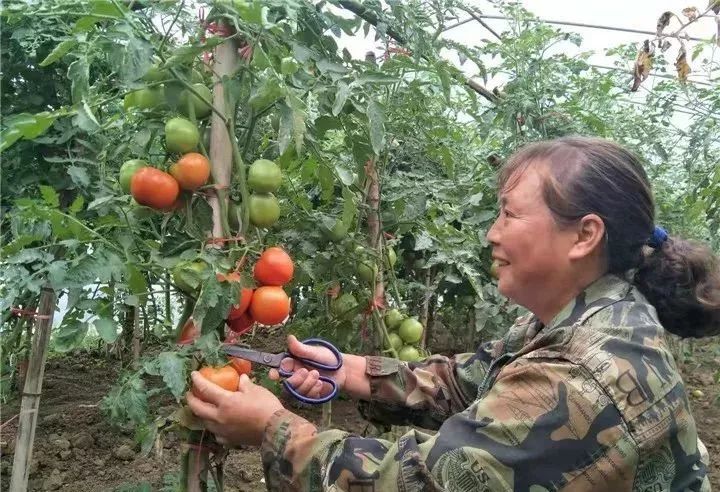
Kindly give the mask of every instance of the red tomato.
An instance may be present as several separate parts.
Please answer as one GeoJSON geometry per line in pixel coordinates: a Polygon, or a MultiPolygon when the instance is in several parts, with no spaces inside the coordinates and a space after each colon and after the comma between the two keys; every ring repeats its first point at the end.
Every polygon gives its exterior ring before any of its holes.
{"type": "Polygon", "coordinates": [[[253,325],[255,320],[248,315],[248,313],[244,313],[239,316],[233,319],[228,321],[229,327],[231,331],[238,335],[245,333],[251,329],[253,325]]]}
{"type": "Polygon", "coordinates": [[[286,319],[290,312],[290,299],[281,287],[275,286],[263,286],[255,290],[250,306],[250,313],[253,319],[264,325],[273,325],[281,323],[286,319]]]}
{"type": "Polygon", "coordinates": [[[238,318],[244,314],[247,310],[251,302],[254,291],[252,288],[242,288],[238,304],[233,305],[228,315],[228,320],[231,321],[238,318]]]}
{"type": "Polygon", "coordinates": [[[183,327],[177,342],[180,345],[185,345],[192,344],[200,335],[200,331],[194,323],[192,317],[187,320],[187,321],[183,327]]]}
{"type": "Polygon", "coordinates": [[[206,184],[210,176],[210,163],[208,159],[201,154],[195,152],[191,152],[184,155],[174,164],[170,168],[170,173],[177,181],[183,190],[193,191],[206,184]]]}
{"type": "Polygon", "coordinates": [[[249,374],[252,370],[252,366],[251,362],[244,359],[237,358],[235,357],[231,357],[231,365],[239,376],[245,374],[249,374]]]}
{"type": "MultiPolygon", "coordinates": [[[[237,391],[239,384],[239,375],[231,364],[221,367],[206,366],[198,370],[200,374],[211,382],[228,391],[237,391]]],[[[199,396],[195,391],[193,386],[193,394],[199,396]]]]}
{"type": "Polygon", "coordinates": [[[256,280],[263,285],[272,286],[281,286],[286,284],[292,279],[294,271],[294,266],[291,258],[282,248],[276,247],[271,247],[264,251],[255,265],[253,273],[256,280]]]}
{"type": "Polygon", "coordinates": [[[155,168],[149,167],[144,167],[135,172],[131,179],[131,193],[134,199],[140,204],[159,210],[164,210],[173,206],[177,199],[180,191],[178,183],[171,175],[155,168]]]}

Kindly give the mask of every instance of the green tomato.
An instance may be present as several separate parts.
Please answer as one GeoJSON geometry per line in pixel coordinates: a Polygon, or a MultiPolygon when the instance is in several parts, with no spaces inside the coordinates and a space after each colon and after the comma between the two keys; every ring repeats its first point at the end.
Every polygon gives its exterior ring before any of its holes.
{"type": "Polygon", "coordinates": [[[355,297],[350,293],[344,293],[337,298],[332,301],[331,306],[331,310],[334,315],[339,318],[346,317],[352,315],[354,311],[357,307],[358,303],[355,297]]]}
{"type": "MultiPolygon", "coordinates": [[[[196,118],[202,119],[210,115],[212,111],[211,107],[200,98],[194,94],[187,90],[183,90],[180,95],[179,102],[179,108],[181,112],[187,116],[190,116],[190,105],[192,105],[196,118]]],[[[213,102],[213,96],[211,90],[201,83],[195,83],[192,87],[208,101],[213,102]]]]}
{"type": "Polygon", "coordinates": [[[134,96],[132,100],[134,104],[133,105],[143,110],[148,110],[153,109],[165,102],[163,91],[160,87],[153,87],[151,88],[144,88],[134,92],[134,96]]]}
{"type": "Polygon", "coordinates": [[[295,73],[299,69],[299,65],[297,61],[292,57],[284,57],[281,61],[281,73],[284,75],[291,75],[295,73]]]}
{"type": "Polygon", "coordinates": [[[185,262],[177,264],[171,272],[174,284],[185,293],[192,294],[196,293],[200,287],[204,274],[209,267],[208,264],[203,261],[195,261],[193,262],[185,262]]]}
{"type": "Polygon", "coordinates": [[[363,282],[368,283],[373,282],[373,279],[377,277],[378,269],[376,264],[370,260],[362,260],[357,266],[357,272],[359,277],[363,282]]]}
{"type": "Polygon", "coordinates": [[[348,232],[347,228],[342,221],[338,220],[334,224],[333,228],[328,231],[328,237],[331,241],[336,242],[342,241],[346,237],[348,232]]]}
{"type": "Polygon", "coordinates": [[[280,216],[280,207],[277,198],[273,195],[269,193],[267,194],[251,194],[249,201],[249,208],[250,222],[257,227],[267,228],[276,223],[280,216]]]}
{"type": "Polygon", "coordinates": [[[282,172],[280,168],[275,162],[265,159],[258,159],[250,167],[248,173],[248,186],[254,191],[262,193],[271,193],[277,191],[282,182],[282,172]]]}
{"type": "MultiPolygon", "coordinates": [[[[388,335],[390,342],[390,346],[397,351],[403,346],[403,342],[399,335],[395,332],[390,332],[388,335]]],[[[387,345],[387,341],[384,343],[386,344],[386,348],[391,348],[387,345]]]]}
{"type": "Polygon", "coordinates": [[[399,359],[403,361],[412,362],[421,360],[421,356],[419,350],[415,347],[411,345],[405,345],[398,351],[398,355],[399,359]]]}
{"type": "Polygon", "coordinates": [[[390,269],[394,268],[394,264],[395,265],[397,260],[397,256],[393,248],[387,248],[386,253],[386,264],[390,269]]]}
{"type": "Polygon", "coordinates": [[[168,120],[165,126],[165,137],[167,151],[173,153],[186,153],[196,149],[200,140],[199,132],[196,126],[187,119],[177,117],[168,120]]]}
{"type": "Polygon", "coordinates": [[[168,80],[172,79],[172,75],[170,74],[169,70],[165,69],[161,69],[157,66],[152,66],[148,71],[142,79],[148,82],[159,82],[168,80]]]}
{"type": "Polygon", "coordinates": [[[415,318],[408,318],[401,323],[398,331],[401,338],[407,343],[415,343],[421,340],[424,329],[422,324],[415,318]]]}
{"type": "Polygon", "coordinates": [[[384,321],[386,326],[389,330],[396,330],[400,325],[405,318],[405,316],[397,309],[392,309],[387,311],[384,317],[384,321]]]}
{"type": "Polygon", "coordinates": [[[132,176],[140,169],[149,166],[146,161],[138,159],[133,159],[124,162],[121,167],[119,173],[119,180],[121,188],[124,193],[130,193],[131,183],[132,176]]]}

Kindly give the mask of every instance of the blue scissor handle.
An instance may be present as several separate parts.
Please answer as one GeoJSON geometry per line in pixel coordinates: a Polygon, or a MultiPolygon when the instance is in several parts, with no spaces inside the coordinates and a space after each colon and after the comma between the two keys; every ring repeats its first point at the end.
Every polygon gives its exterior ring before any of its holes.
{"type": "MultiPolygon", "coordinates": [[[[326,340],[319,338],[310,338],[300,342],[309,345],[320,346],[326,348],[332,352],[336,359],[335,364],[325,364],[313,360],[295,356],[289,353],[284,354],[286,357],[290,357],[305,365],[325,371],[335,371],[342,367],[343,362],[341,353],[334,345],[326,340]]],[[[286,381],[282,381],[284,386],[295,398],[305,403],[314,404],[324,403],[334,398],[338,393],[338,387],[336,382],[332,378],[321,375],[318,379],[331,385],[332,389],[330,393],[320,398],[309,398],[297,392],[295,388],[286,381]]],[[[294,373],[291,371],[287,371],[279,367],[278,371],[281,376],[285,378],[289,377],[294,373]]]]}

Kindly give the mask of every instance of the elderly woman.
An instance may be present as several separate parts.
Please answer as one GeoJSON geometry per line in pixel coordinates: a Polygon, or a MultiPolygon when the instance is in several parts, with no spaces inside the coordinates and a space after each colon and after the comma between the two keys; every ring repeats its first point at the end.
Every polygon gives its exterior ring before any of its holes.
{"type": "MultiPolygon", "coordinates": [[[[238,393],[224,391],[196,374],[192,376],[199,397],[187,394],[190,407],[219,438],[230,444],[260,444],[269,490],[424,491],[428,490],[473,491],[611,490],[616,491],[709,490],[707,452],[698,437],[682,379],[665,342],[664,329],[683,337],[701,337],[720,333],[720,275],[717,260],[705,246],[675,237],[654,225],[654,205],[647,177],[637,157],[615,144],[604,140],[574,137],[530,144],[511,157],[501,171],[499,185],[500,214],[487,235],[497,270],[499,291],[533,313],[518,320],[501,340],[482,345],[476,353],[448,357],[432,356],[417,364],[380,357],[344,355],[344,366],[332,375],[350,396],[368,401],[366,411],[374,419],[438,429],[434,436],[413,430],[396,441],[359,437],[339,430],[318,431],[313,424],[285,409],[273,394],[242,377],[238,393]]],[[[325,391],[316,371],[309,371],[287,358],[288,369],[298,370],[290,382],[315,398],[325,391]]],[[[305,346],[290,336],[289,347],[294,354],[327,362],[334,360],[326,349],[305,346]]]]}

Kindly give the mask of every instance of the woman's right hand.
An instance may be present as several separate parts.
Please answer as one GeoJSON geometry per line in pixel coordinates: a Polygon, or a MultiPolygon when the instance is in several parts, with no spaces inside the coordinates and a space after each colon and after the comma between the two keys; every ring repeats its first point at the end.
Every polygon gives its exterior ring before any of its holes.
{"type": "MultiPolygon", "coordinates": [[[[364,357],[347,354],[342,354],[343,360],[342,366],[337,371],[319,371],[312,367],[307,366],[295,359],[288,357],[281,362],[281,369],[295,374],[287,378],[287,382],[294,387],[297,392],[309,398],[318,398],[323,397],[331,392],[331,385],[318,380],[321,374],[335,380],[339,390],[344,390],[352,396],[358,398],[369,398],[370,394],[369,378],[365,374],[366,363],[364,357]]],[[[288,351],[297,357],[308,359],[325,364],[334,364],[336,360],[335,356],[329,349],[319,346],[302,344],[294,335],[289,335],[287,341],[288,351]]],[[[269,373],[270,378],[274,380],[280,380],[279,372],[275,369],[271,369],[269,373]]]]}

